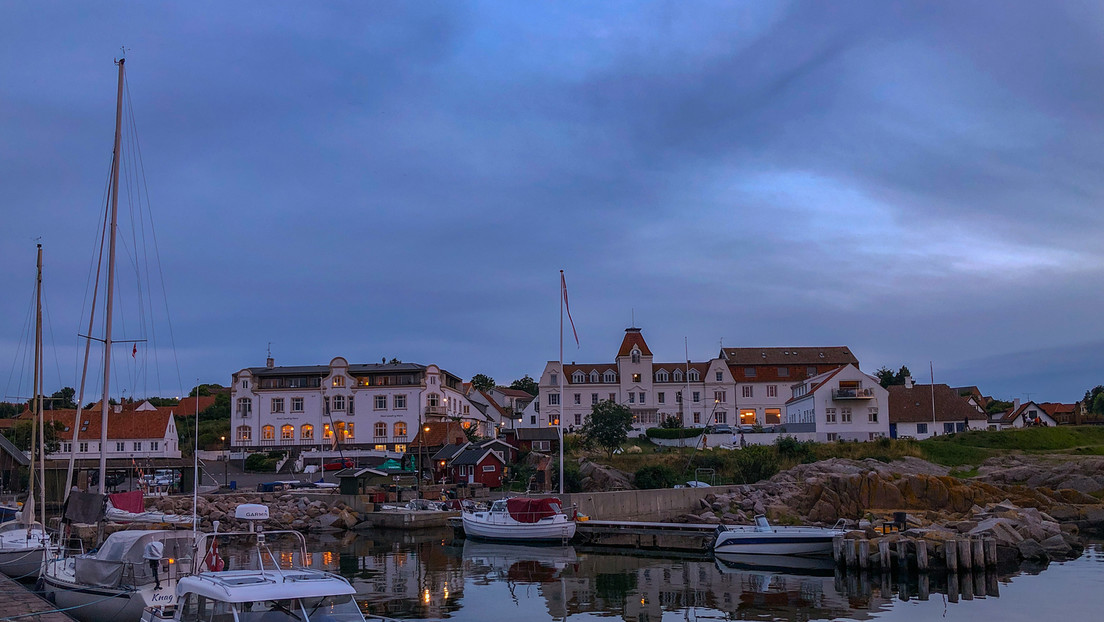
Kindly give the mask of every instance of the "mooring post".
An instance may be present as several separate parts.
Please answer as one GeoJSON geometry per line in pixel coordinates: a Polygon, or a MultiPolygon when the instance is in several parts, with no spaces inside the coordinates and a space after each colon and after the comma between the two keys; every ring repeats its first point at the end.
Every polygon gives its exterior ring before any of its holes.
{"type": "Polygon", "coordinates": [[[978,597],[985,597],[987,594],[985,582],[985,574],[983,569],[981,572],[972,573],[972,577],[974,586],[974,594],[978,597]]]}
{"type": "Polygon", "coordinates": [[[918,586],[917,596],[920,601],[926,601],[929,599],[930,591],[929,575],[926,573],[920,573],[918,577],[917,588],[918,586]]]}
{"type": "Polygon", "coordinates": [[[885,571],[891,569],[890,547],[890,543],[883,539],[878,542],[879,556],[880,567],[885,571]]]}
{"type": "Polygon", "coordinates": [[[957,540],[956,545],[958,550],[959,562],[959,567],[965,572],[971,571],[973,567],[972,558],[972,552],[970,540],[957,540]]]}
{"type": "Polygon", "coordinates": [[[952,572],[947,573],[947,595],[949,603],[957,603],[959,600],[959,578],[957,572],[952,572]]]}
{"type": "Polygon", "coordinates": [[[928,572],[928,555],[927,542],[924,540],[918,540],[915,542],[916,550],[917,568],[919,572],[924,573],[928,572]]]}
{"type": "Polygon", "coordinates": [[[945,564],[948,571],[952,573],[956,573],[958,568],[958,563],[957,546],[955,540],[945,540],[943,543],[943,549],[945,564]]]}
{"type": "Polygon", "coordinates": [[[999,597],[999,582],[997,572],[990,570],[984,573],[987,595],[994,597],[999,597]]]}
{"type": "Polygon", "coordinates": [[[846,564],[848,568],[855,568],[858,566],[857,553],[857,541],[853,540],[847,540],[845,544],[844,550],[846,558],[846,564]]]}
{"type": "Polygon", "coordinates": [[[980,538],[975,538],[971,540],[974,569],[979,569],[984,567],[984,541],[980,538]]]}
{"type": "Polygon", "coordinates": [[[963,600],[973,600],[974,595],[973,582],[973,572],[967,572],[960,575],[960,592],[963,600]]]}
{"type": "Polygon", "coordinates": [[[858,560],[859,566],[862,570],[866,570],[868,568],[870,555],[870,544],[869,540],[863,539],[859,541],[858,560]]]}
{"type": "Polygon", "coordinates": [[[846,562],[843,552],[844,540],[843,536],[835,536],[832,541],[833,551],[833,558],[837,565],[841,565],[846,562]]]}
{"type": "Polygon", "coordinates": [[[984,538],[984,547],[985,553],[984,557],[986,567],[992,567],[997,564],[997,544],[995,538],[984,538]]]}
{"type": "Polygon", "coordinates": [[[897,541],[896,546],[897,560],[899,568],[903,570],[907,568],[908,563],[907,550],[907,541],[903,539],[897,541]]]}

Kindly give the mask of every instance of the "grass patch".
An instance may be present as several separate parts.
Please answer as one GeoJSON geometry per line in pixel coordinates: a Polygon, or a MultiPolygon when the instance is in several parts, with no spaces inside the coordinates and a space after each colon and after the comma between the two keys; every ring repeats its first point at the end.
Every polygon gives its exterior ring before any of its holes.
{"type": "Polygon", "coordinates": [[[956,478],[965,479],[971,478],[977,476],[979,472],[978,466],[968,469],[960,469],[954,468],[949,471],[949,475],[956,478]]]}

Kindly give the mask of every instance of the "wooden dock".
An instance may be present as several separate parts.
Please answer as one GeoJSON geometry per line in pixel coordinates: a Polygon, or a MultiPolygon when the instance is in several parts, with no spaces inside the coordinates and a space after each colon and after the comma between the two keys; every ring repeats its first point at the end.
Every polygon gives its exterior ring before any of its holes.
{"type": "Polygon", "coordinates": [[[5,595],[4,602],[3,617],[14,622],[74,622],[73,618],[64,613],[56,611],[56,607],[38,594],[34,593],[30,587],[0,574],[0,591],[5,595]]]}
{"type": "Polygon", "coordinates": [[[710,524],[696,524],[626,521],[589,520],[578,522],[574,541],[579,544],[588,546],[626,548],[647,551],[667,551],[701,553],[708,553],[715,536],[717,526],[710,524]]]}

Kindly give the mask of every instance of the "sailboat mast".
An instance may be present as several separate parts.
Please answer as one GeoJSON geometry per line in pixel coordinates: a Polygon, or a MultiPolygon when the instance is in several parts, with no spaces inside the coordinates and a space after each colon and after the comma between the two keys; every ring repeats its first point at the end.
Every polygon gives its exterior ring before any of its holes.
{"type": "MultiPolygon", "coordinates": [[[[43,400],[42,355],[43,351],[42,336],[42,306],[41,302],[42,280],[42,244],[37,244],[36,304],[36,330],[35,375],[37,379],[37,386],[35,392],[38,428],[39,471],[40,489],[40,519],[45,525],[45,464],[44,460],[45,448],[45,426],[43,410],[43,400]]],[[[29,485],[34,485],[32,480],[29,485]]]]}
{"type": "Polygon", "coordinates": [[[111,180],[111,192],[109,234],[109,248],[105,316],[104,351],[104,378],[102,400],[98,491],[101,495],[106,494],[106,452],[108,437],[112,328],[113,300],[115,267],[119,176],[121,153],[121,132],[125,58],[120,58],[117,63],[119,68],[118,77],[116,120],[111,180]]]}

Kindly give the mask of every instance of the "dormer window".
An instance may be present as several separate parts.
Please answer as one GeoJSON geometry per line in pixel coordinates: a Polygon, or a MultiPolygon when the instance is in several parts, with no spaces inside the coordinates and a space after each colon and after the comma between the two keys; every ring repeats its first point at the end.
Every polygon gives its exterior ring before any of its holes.
{"type": "Polygon", "coordinates": [[[700,376],[697,370],[690,370],[688,373],[688,377],[689,381],[693,382],[697,382],[700,380],[700,376]]]}
{"type": "Polygon", "coordinates": [[[669,374],[664,370],[660,370],[662,371],[657,372],[656,377],[656,382],[668,382],[669,374]]]}
{"type": "Polygon", "coordinates": [[[680,369],[676,369],[673,373],[673,380],[676,382],[681,382],[683,379],[683,374],[681,370],[680,369]]]}
{"type": "Polygon", "coordinates": [[[572,382],[577,384],[585,382],[586,377],[584,373],[580,371],[575,371],[572,376],[572,382]]]}
{"type": "Polygon", "coordinates": [[[635,364],[640,363],[640,353],[639,349],[634,348],[631,353],[631,362],[635,364]]]}
{"type": "Polygon", "coordinates": [[[599,374],[596,370],[592,370],[590,374],[590,382],[595,384],[599,382],[600,378],[599,374]]]}
{"type": "Polygon", "coordinates": [[[603,376],[603,381],[606,383],[612,383],[616,382],[616,378],[615,373],[611,370],[607,370],[603,376]]]}

